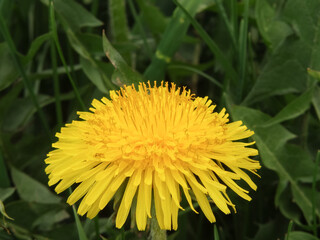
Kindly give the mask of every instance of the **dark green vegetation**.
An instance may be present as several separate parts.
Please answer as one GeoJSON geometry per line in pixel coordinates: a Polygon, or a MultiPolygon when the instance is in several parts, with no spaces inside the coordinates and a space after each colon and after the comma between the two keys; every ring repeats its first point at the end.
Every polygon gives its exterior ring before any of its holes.
{"type": "Polygon", "coordinates": [[[169,233],[169,239],[260,239],[312,240],[318,238],[320,226],[320,170],[319,165],[320,127],[320,0],[181,0],[178,5],[175,1],[153,0],[53,0],[54,6],[47,0],[0,0],[0,203],[0,210],[3,216],[0,220],[0,239],[78,239],[78,235],[83,239],[145,239],[147,234],[130,227],[129,220],[124,229],[114,229],[112,205],[101,213],[99,219],[92,221],[74,216],[71,207],[64,203],[68,193],[57,196],[47,185],[44,160],[54,138],[54,134],[63,124],[76,118],[76,111],[88,109],[93,98],[100,98],[123,83],[150,80],[165,80],[188,86],[199,96],[209,96],[219,108],[226,107],[233,120],[241,120],[256,133],[253,138],[259,151],[262,168],[259,172],[261,179],[251,175],[258,186],[257,192],[249,192],[253,199],[250,203],[230,192],[231,199],[237,206],[237,214],[225,215],[216,209],[217,224],[211,225],[202,214],[196,215],[188,208],[179,214],[179,231],[169,233]],[[101,38],[104,29],[108,38],[101,38]],[[98,230],[104,238],[98,236],[98,230]]]}

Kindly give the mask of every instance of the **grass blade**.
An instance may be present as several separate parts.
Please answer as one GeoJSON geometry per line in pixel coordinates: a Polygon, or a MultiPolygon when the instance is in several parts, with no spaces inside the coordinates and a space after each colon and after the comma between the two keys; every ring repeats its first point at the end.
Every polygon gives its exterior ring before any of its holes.
{"type": "Polygon", "coordinates": [[[217,5],[224,21],[226,25],[228,31],[230,35],[233,45],[235,49],[236,50],[237,50],[237,46],[236,42],[235,33],[231,24],[229,20],[224,7],[222,2],[220,1],[222,0],[217,0],[217,5]]]}
{"type": "Polygon", "coordinates": [[[28,78],[24,68],[21,61],[17,54],[17,52],[15,46],[8,29],[4,19],[3,18],[1,14],[0,15],[0,30],[5,40],[9,46],[11,52],[15,63],[23,79],[23,81],[29,93],[33,103],[35,106],[40,117],[40,119],[44,127],[44,129],[49,139],[53,138],[52,137],[52,136],[48,123],[36,97],[33,91],[31,83],[28,78]]]}
{"type": "Polygon", "coordinates": [[[196,68],[188,66],[180,65],[169,65],[168,69],[182,69],[192,72],[196,73],[207,79],[214,84],[220,88],[223,88],[223,85],[214,78],[205,73],[201,71],[196,68]]]}
{"type": "Polygon", "coordinates": [[[224,69],[226,73],[232,80],[236,81],[237,79],[237,74],[230,63],[224,55],[217,45],[210,37],[198,22],[191,15],[177,0],[173,0],[174,3],[179,7],[180,7],[190,21],[191,23],[208,46],[212,52],[216,57],[218,62],[220,62],[224,69]]]}
{"type": "Polygon", "coordinates": [[[50,0],[49,8],[50,12],[50,27],[53,37],[58,53],[63,64],[67,75],[73,88],[73,90],[75,93],[77,99],[82,109],[82,110],[86,110],[86,108],[84,103],[82,100],[77,87],[70,73],[63,54],[62,51],[58,37],[55,19],[54,12],[53,4],[52,0],[50,0]]]}
{"type": "MultiPolygon", "coordinates": [[[[128,42],[129,40],[129,33],[127,21],[127,18],[125,10],[125,0],[109,0],[109,6],[110,26],[114,42],[121,43],[128,42]]],[[[131,56],[130,51],[126,50],[124,50],[120,52],[124,59],[129,63],[131,62],[131,56]]]]}
{"type": "MultiPolygon", "coordinates": [[[[189,20],[185,18],[184,12],[178,7],[177,7],[174,12],[172,17],[163,34],[160,42],[150,64],[144,73],[145,77],[149,80],[163,80],[165,71],[167,64],[171,62],[171,58],[179,47],[185,35],[190,24],[189,20]]],[[[198,1],[182,0],[181,5],[185,6],[189,11],[191,15],[195,15],[197,11],[201,8],[205,6],[202,1],[198,1]]]]}
{"type": "Polygon", "coordinates": [[[128,3],[129,3],[129,7],[134,18],[139,28],[142,39],[144,43],[144,45],[146,49],[146,51],[150,59],[152,58],[152,52],[148,43],[147,40],[146,34],[144,30],[143,26],[137,13],[133,3],[132,4],[132,0],[129,0],[128,3]]]}
{"type": "MultiPolygon", "coordinates": [[[[72,208],[74,216],[76,223],[79,239],[80,240],[88,240],[88,238],[87,238],[83,228],[79,217],[77,213],[76,209],[74,205],[72,205],[72,208]]],[[[69,190],[69,195],[71,195],[72,191],[70,187],[69,190]]]]}
{"type": "Polygon", "coordinates": [[[57,59],[55,45],[54,41],[52,39],[51,46],[51,57],[52,69],[52,73],[54,84],[54,93],[55,99],[56,113],[58,126],[59,128],[61,127],[63,123],[63,119],[61,103],[60,96],[60,91],[59,80],[57,72],[57,59]]]}
{"type": "Polygon", "coordinates": [[[238,93],[238,102],[241,102],[243,92],[244,84],[245,84],[246,70],[247,47],[248,29],[248,22],[249,0],[245,0],[244,3],[244,16],[240,24],[239,48],[239,77],[237,93],[238,93]]]}

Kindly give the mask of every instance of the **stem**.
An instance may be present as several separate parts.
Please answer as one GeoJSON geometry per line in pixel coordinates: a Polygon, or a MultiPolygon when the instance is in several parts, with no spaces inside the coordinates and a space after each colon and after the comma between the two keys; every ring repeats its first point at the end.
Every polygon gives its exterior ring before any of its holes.
{"type": "Polygon", "coordinates": [[[152,210],[152,215],[150,227],[150,234],[151,240],[165,240],[167,239],[166,230],[161,230],[156,217],[155,208],[154,204],[153,203],[152,210]]]}

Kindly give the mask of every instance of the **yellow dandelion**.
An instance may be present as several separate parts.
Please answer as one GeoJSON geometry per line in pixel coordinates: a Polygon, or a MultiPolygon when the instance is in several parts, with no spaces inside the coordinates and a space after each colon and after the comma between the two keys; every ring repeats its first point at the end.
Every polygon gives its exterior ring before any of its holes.
{"type": "Polygon", "coordinates": [[[216,221],[209,202],[213,202],[224,214],[229,214],[233,205],[225,191],[228,187],[244,199],[249,200],[248,191],[238,186],[235,180],[243,179],[253,190],[257,187],[243,169],[255,173],[260,167],[260,163],[248,157],[258,155],[257,149],[247,147],[255,142],[246,143],[237,141],[251,136],[255,133],[249,130],[240,121],[229,123],[228,115],[224,109],[219,112],[214,112],[215,107],[207,97],[196,97],[186,88],[177,88],[175,84],[162,83],[161,86],[140,83],[137,89],[133,86],[125,86],[119,91],[110,91],[110,100],[103,97],[101,101],[93,100],[90,112],[78,112],[82,121],[74,121],[61,129],[61,133],[56,134],[59,140],[53,144],[54,149],[48,154],[46,172],[49,176],[49,186],[56,184],[55,191],[60,193],[74,184],[78,185],[66,201],[72,205],[82,198],[78,211],[80,215],[86,214],[88,218],[93,218],[107,205],[117,192],[121,192],[121,199],[116,218],[116,227],[121,228],[126,220],[133,203],[135,201],[135,216],[137,228],[145,231],[148,218],[151,218],[151,205],[155,207],[155,216],[161,229],[176,230],[178,226],[178,210],[183,209],[180,203],[183,195],[193,211],[197,212],[193,206],[192,200],[196,200],[204,214],[211,223],[216,221]]]}

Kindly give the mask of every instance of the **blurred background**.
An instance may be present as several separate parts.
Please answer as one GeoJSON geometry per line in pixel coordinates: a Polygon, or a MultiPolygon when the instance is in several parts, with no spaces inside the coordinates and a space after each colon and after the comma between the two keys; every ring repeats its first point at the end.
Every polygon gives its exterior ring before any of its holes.
{"type": "Polygon", "coordinates": [[[63,125],[77,118],[76,111],[88,110],[93,99],[108,96],[110,90],[119,89],[120,85],[150,80],[175,82],[178,86],[187,86],[200,97],[209,96],[219,110],[225,107],[232,120],[242,120],[255,134],[253,138],[260,153],[261,168],[258,172],[261,178],[251,175],[258,188],[256,192],[250,191],[251,202],[246,201],[230,191],[229,195],[238,212],[226,216],[212,205],[217,222],[211,225],[203,214],[194,214],[185,203],[186,211],[179,211],[179,226],[177,231],[168,232],[168,239],[239,239],[261,240],[265,239],[308,240],[318,239],[320,226],[320,156],[318,152],[320,142],[320,0],[188,0],[73,0],[0,0],[0,216],[0,239],[58,239],[138,239],[147,239],[149,232],[139,232],[129,219],[122,230],[115,228],[112,204],[99,214],[99,219],[91,220],[74,215],[71,207],[66,204],[67,192],[57,195],[47,185],[48,179],[44,171],[46,154],[50,151],[52,142],[56,141],[54,135],[63,125]]]}

